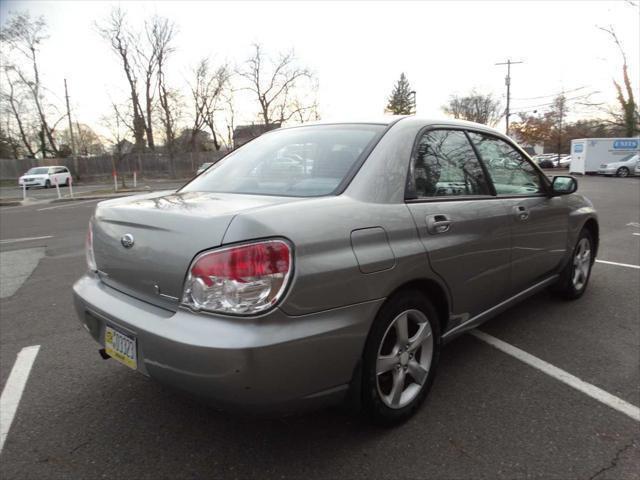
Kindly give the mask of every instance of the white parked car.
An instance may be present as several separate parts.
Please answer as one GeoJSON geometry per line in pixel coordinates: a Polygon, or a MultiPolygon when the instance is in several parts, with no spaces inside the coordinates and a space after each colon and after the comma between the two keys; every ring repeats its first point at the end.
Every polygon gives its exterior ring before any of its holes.
{"type": "Polygon", "coordinates": [[[557,166],[560,168],[569,168],[571,163],[572,157],[569,155],[565,155],[559,159],[557,166]]]}
{"type": "Polygon", "coordinates": [[[27,189],[31,187],[41,187],[48,188],[55,187],[56,183],[61,186],[68,186],[71,181],[71,175],[67,167],[61,166],[53,166],[49,167],[35,167],[30,169],[22,176],[18,180],[18,185],[22,188],[24,183],[27,189]]]}
{"type": "Polygon", "coordinates": [[[614,175],[620,177],[627,177],[631,175],[638,174],[638,165],[640,165],[640,154],[631,154],[623,158],[619,161],[601,165],[598,171],[599,174],[604,175],[614,175]]]}

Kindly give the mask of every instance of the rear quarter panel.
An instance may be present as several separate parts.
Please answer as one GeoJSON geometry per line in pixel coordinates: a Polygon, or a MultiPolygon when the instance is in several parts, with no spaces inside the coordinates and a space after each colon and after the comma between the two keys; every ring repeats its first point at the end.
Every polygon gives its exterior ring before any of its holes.
{"type": "Polygon", "coordinates": [[[288,315],[300,315],[383,298],[408,281],[425,278],[440,282],[428,269],[425,250],[419,240],[414,222],[405,204],[370,204],[342,195],[307,200],[243,213],[234,218],[224,238],[226,244],[267,237],[277,236],[284,237],[294,244],[294,277],[281,307],[288,315]],[[351,231],[379,226],[386,232],[386,236],[374,236],[389,245],[380,245],[380,251],[392,250],[395,261],[391,267],[365,274],[360,267],[351,243],[351,231]]]}

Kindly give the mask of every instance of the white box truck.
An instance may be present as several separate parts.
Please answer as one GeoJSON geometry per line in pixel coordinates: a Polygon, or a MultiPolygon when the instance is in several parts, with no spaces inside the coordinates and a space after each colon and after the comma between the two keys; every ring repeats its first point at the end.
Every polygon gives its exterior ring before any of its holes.
{"type": "Polygon", "coordinates": [[[637,153],[640,149],[640,137],[628,137],[626,138],[597,138],[575,139],[571,141],[571,156],[570,173],[577,173],[582,174],[597,173],[600,165],[618,161],[632,153],[637,153]]]}

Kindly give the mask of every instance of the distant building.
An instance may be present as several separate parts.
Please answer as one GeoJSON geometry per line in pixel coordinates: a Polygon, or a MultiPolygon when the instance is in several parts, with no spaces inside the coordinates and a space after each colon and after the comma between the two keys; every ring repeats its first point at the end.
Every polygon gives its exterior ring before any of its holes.
{"type": "Polygon", "coordinates": [[[242,125],[235,128],[233,132],[233,145],[234,149],[239,147],[262,134],[275,129],[280,128],[281,124],[278,123],[268,125],[260,124],[242,125]]]}
{"type": "Polygon", "coordinates": [[[135,145],[131,142],[126,139],[124,139],[112,146],[112,153],[115,154],[126,155],[132,152],[135,145]]]}
{"type": "Polygon", "coordinates": [[[540,155],[544,153],[544,145],[540,144],[535,144],[537,145],[530,146],[522,145],[522,147],[525,151],[525,152],[531,156],[540,155]]]}

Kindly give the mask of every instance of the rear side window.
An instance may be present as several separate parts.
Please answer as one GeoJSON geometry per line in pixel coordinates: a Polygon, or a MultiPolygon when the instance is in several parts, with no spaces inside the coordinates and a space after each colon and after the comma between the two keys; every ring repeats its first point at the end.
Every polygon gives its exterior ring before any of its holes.
{"type": "Polygon", "coordinates": [[[369,124],[343,124],[339,125],[317,125],[272,131],[246,144],[211,167],[184,187],[181,191],[197,191],[307,197],[327,195],[334,193],[340,185],[354,170],[372,146],[385,131],[385,125],[369,124]]]}
{"type": "Polygon", "coordinates": [[[541,177],[537,171],[523,155],[506,142],[498,138],[469,131],[469,135],[485,165],[498,195],[529,195],[545,192],[541,177]]]}
{"type": "Polygon", "coordinates": [[[459,130],[431,130],[424,133],[419,141],[412,160],[407,196],[409,198],[422,198],[450,196],[467,196],[490,195],[490,191],[481,165],[464,133],[459,130]]]}

